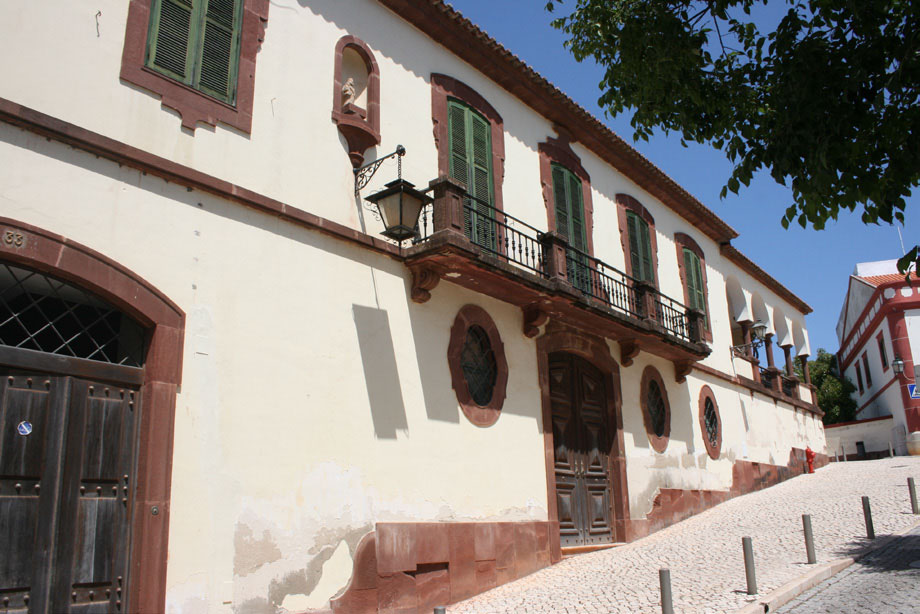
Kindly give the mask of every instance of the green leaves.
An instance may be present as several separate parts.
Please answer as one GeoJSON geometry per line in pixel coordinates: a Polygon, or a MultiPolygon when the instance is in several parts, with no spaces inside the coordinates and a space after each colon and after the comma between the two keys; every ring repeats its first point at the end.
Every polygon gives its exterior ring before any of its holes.
{"type": "Polygon", "coordinates": [[[749,16],[752,9],[768,0],[568,0],[551,0],[546,9],[569,9],[553,22],[568,35],[567,46],[577,59],[592,58],[605,68],[599,103],[610,115],[631,111],[635,139],[647,139],[655,129],[677,133],[684,142],[708,143],[723,152],[735,166],[720,194],[738,193],[759,170],[767,170],[778,184],[791,186],[791,201],[780,219],[784,228],[794,222],[820,230],[843,211],[859,212],[864,223],[903,221],[907,195],[920,183],[920,19],[920,1],[872,0],[786,0],[788,9],[773,31],[761,32],[749,16]]]}

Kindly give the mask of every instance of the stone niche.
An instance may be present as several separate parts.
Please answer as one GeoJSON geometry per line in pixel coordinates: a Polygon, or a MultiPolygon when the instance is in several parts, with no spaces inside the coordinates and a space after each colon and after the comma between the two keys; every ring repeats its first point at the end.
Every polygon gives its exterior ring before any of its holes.
{"type": "Polygon", "coordinates": [[[335,48],[332,119],[347,142],[349,159],[355,169],[364,163],[364,152],[381,142],[379,111],[380,84],[379,69],[373,54],[368,46],[358,38],[349,35],[341,38],[335,48]]]}

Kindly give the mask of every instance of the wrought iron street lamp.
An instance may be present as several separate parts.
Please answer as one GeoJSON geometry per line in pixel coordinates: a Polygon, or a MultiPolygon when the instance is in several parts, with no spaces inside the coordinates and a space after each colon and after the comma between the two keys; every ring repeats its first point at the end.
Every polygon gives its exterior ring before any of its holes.
{"type": "Polygon", "coordinates": [[[402,179],[402,158],[407,150],[400,144],[394,152],[355,170],[356,187],[355,185],[356,196],[369,181],[381,164],[390,157],[397,156],[398,166],[398,178],[386,184],[385,188],[365,198],[376,207],[384,226],[383,235],[400,243],[416,235],[419,217],[423,207],[434,199],[415,188],[412,183],[402,179]]]}
{"type": "Polygon", "coordinates": [[[904,362],[901,358],[896,356],[891,364],[893,370],[895,374],[902,374],[904,371],[904,362]]]}
{"type": "Polygon", "coordinates": [[[754,340],[761,340],[765,339],[766,332],[767,328],[767,324],[759,319],[752,325],[751,330],[752,335],[754,340]]]}

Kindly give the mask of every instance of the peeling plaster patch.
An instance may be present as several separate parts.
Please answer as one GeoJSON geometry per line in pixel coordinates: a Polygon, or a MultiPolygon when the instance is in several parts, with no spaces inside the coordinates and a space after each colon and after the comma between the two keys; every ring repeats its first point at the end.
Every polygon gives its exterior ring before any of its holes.
{"type": "MultiPolygon", "coordinates": [[[[297,609],[319,608],[327,605],[330,598],[343,588],[340,578],[351,576],[353,564],[348,545],[343,541],[322,567],[322,574],[319,582],[313,589],[309,597],[304,595],[302,600],[297,599],[297,609]]],[[[281,607],[285,607],[289,600],[286,596],[281,607]]]]}
{"type": "Polygon", "coordinates": [[[238,614],[277,614],[277,609],[273,606],[264,598],[257,598],[253,599],[249,599],[238,606],[233,607],[234,612],[238,614]]]}
{"type": "Polygon", "coordinates": [[[273,540],[268,530],[263,530],[261,539],[254,539],[252,530],[247,524],[237,523],[234,539],[235,550],[234,555],[234,575],[239,576],[248,575],[263,565],[278,560],[282,557],[281,552],[273,540]]]}

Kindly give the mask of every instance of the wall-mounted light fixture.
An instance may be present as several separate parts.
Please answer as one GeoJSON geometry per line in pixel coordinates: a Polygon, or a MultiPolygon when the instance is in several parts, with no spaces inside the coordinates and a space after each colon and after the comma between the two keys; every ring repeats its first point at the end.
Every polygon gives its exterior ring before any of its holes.
{"type": "Polygon", "coordinates": [[[364,199],[375,206],[384,226],[383,235],[400,243],[416,235],[419,218],[422,208],[434,199],[415,188],[413,183],[401,179],[401,161],[406,152],[402,145],[398,145],[396,151],[355,170],[355,194],[359,197],[360,190],[367,185],[381,164],[387,159],[397,155],[398,167],[398,178],[386,184],[386,188],[369,196],[364,199]]]}
{"type": "Polygon", "coordinates": [[[897,355],[893,360],[891,364],[893,370],[895,374],[902,374],[904,371],[905,362],[899,357],[897,355]]]}

